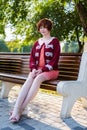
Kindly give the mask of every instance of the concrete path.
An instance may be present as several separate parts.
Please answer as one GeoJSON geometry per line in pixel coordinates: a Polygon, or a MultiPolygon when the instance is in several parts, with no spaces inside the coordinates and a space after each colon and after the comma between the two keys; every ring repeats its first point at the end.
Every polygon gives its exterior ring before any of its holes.
{"type": "Polygon", "coordinates": [[[83,108],[81,102],[79,101],[76,102],[72,110],[72,117],[68,119],[62,120],[60,117],[60,113],[62,101],[62,96],[55,95],[53,94],[45,93],[41,91],[39,92],[35,98],[28,106],[25,110],[19,123],[14,124],[10,123],[9,118],[9,113],[12,108],[13,108],[14,104],[14,103],[19,92],[18,88],[14,89],[10,92],[9,97],[8,99],[0,99],[0,130],[87,130],[87,110],[83,108]]]}

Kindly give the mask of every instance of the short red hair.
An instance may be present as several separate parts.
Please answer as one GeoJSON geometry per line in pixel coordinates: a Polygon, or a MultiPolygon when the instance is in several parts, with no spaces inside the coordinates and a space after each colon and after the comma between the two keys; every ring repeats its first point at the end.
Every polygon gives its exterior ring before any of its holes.
{"type": "Polygon", "coordinates": [[[39,32],[41,26],[42,26],[48,29],[48,31],[51,31],[53,24],[51,20],[47,18],[45,18],[41,19],[37,24],[37,28],[39,32]]]}

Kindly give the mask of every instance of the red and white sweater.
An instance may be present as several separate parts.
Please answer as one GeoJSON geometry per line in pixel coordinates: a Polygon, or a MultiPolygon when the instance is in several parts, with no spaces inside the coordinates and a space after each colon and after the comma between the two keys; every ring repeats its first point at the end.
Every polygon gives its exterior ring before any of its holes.
{"type": "MultiPolygon", "coordinates": [[[[58,70],[58,64],[60,53],[60,44],[58,39],[56,38],[51,38],[53,39],[46,44],[44,42],[45,45],[44,50],[44,54],[45,64],[42,68],[42,70],[43,72],[53,70],[58,70]]],[[[39,41],[40,40],[36,41],[32,49],[30,57],[30,67],[31,71],[34,69],[38,69],[39,62],[40,56],[40,52],[43,44],[40,44],[39,41]]]]}

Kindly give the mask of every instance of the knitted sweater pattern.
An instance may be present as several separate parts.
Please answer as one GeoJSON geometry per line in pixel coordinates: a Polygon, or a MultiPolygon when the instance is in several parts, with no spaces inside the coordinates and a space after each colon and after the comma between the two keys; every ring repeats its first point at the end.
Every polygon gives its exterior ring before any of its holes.
{"type": "Polygon", "coordinates": [[[38,41],[35,42],[31,52],[30,59],[30,66],[29,66],[32,72],[33,69],[38,69],[39,62],[41,49],[43,45],[44,44],[44,54],[45,64],[42,69],[43,72],[53,70],[58,70],[58,64],[60,53],[60,44],[58,39],[57,38],[53,38],[51,42],[47,44],[45,44],[44,42],[41,46],[38,41]]]}

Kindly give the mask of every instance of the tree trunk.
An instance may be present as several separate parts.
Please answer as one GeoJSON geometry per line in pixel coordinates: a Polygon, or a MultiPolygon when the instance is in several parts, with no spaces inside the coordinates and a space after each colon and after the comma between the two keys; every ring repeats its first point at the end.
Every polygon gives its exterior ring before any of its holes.
{"type": "Polygon", "coordinates": [[[79,40],[79,36],[78,27],[77,28],[76,26],[75,31],[77,38],[79,48],[78,53],[79,53],[83,52],[84,42],[82,42],[79,40]]]}
{"type": "MultiPolygon", "coordinates": [[[[76,7],[80,18],[84,31],[84,33],[87,37],[87,10],[86,5],[85,6],[81,3],[83,2],[80,2],[76,4],[76,7]]],[[[86,4],[87,4],[86,1],[85,4],[86,4]]]]}

